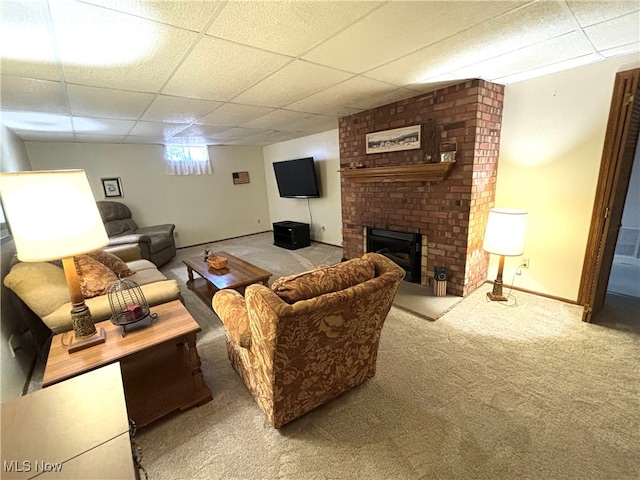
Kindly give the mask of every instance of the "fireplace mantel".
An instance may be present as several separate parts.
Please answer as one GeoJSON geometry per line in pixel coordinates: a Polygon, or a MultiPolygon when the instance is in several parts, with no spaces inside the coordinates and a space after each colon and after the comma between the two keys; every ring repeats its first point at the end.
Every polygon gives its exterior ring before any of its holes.
{"type": "Polygon", "coordinates": [[[413,165],[392,166],[365,168],[345,168],[338,170],[344,178],[348,178],[357,183],[392,182],[431,181],[441,181],[445,179],[455,164],[455,162],[441,162],[437,163],[433,163],[413,165]]]}

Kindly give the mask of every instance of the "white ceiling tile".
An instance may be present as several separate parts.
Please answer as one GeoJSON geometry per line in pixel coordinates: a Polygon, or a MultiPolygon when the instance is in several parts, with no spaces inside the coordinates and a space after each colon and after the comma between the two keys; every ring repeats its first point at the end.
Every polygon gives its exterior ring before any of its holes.
{"type": "Polygon", "coordinates": [[[80,116],[105,118],[120,119],[137,120],[142,114],[154,98],[153,94],[126,91],[84,86],[68,84],[67,89],[72,114],[80,116]]]}
{"type": "Polygon", "coordinates": [[[346,80],[353,75],[330,68],[298,60],[286,66],[234,98],[234,102],[272,107],[283,107],[319,91],[346,80]]]}
{"type": "Polygon", "coordinates": [[[304,55],[304,59],[358,73],[364,72],[466,29],[517,7],[525,2],[484,1],[476,2],[401,1],[389,2],[356,24],[348,28],[326,42],[304,55]]]}
{"type": "Polygon", "coordinates": [[[468,65],[473,64],[576,30],[576,22],[566,7],[557,2],[536,2],[483,23],[478,26],[460,33],[371,71],[366,76],[400,85],[417,84],[468,65]]]}
{"type": "Polygon", "coordinates": [[[111,136],[123,136],[127,134],[135,124],[135,121],[128,120],[110,119],[95,118],[75,116],[71,117],[75,133],[84,134],[113,135],[111,136]]]}
{"type": "Polygon", "coordinates": [[[74,2],[50,2],[53,24],[60,58],[66,80],[72,83],[96,86],[105,86],[127,90],[150,92],[159,89],[193,43],[198,38],[195,33],[91,5],[74,2]]]}
{"type": "Polygon", "coordinates": [[[116,144],[123,143],[125,136],[123,135],[105,135],[85,134],[81,134],[77,133],[75,136],[76,141],[82,143],[103,143],[116,144]]]}
{"type": "Polygon", "coordinates": [[[268,131],[263,134],[252,136],[245,140],[227,140],[226,144],[250,145],[263,146],[285,141],[300,137],[300,135],[308,135],[308,132],[295,132],[273,131],[268,131]]]}
{"type": "Polygon", "coordinates": [[[407,89],[413,91],[420,93],[427,93],[456,84],[468,79],[462,79],[457,78],[450,74],[445,74],[441,78],[437,79],[433,79],[428,83],[407,85],[407,89]]]}
{"type": "Polygon", "coordinates": [[[638,41],[640,37],[640,12],[636,12],[608,21],[600,23],[584,29],[585,32],[598,51],[610,49],[638,41]]]}
{"type": "Polygon", "coordinates": [[[302,131],[302,129],[297,127],[291,129],[291,125],[296,125],[307,121],[312,118],[318,116],[314,114],[279,109],[274,111],[255,120],[243,124],[244,127],[265,129],[270,130],[289,130],[302,131]]]}
{"type": "Polygon", "coordinates": [[[189,126],[188,124],[152,122],[144,121],[138,121],[129,133],[129,135],[136,136],[160,136],[167,138],[183,130],[189,126]]]}
{"type": "Polygon", "coordinates": [[[267,145],[279,142],[282,142],[298,138],[301,135],[297,132],[293,132],[279,131],[265,137],[265,141],[264,145],[267,145]]]}
{"type": "Polygon", "coordinates": [[[195,124],[187,127],[178,132],[173,136],[182,137],[194,137],[192,138],[215,136],[220,134],[228,130],[230,128],[228,126],[224,126],[202,125],[195,124]]]}
{"type": "Polygon", "coordinates": [[[1,69],[3,74],[42,79],[55,80],[60,80],[60,73],[48,28],[48,12],[47,1],[3,1],[1,6],[0,23],[0,45],[1,69]]]}
{"type": "Polygon", "coordinates": [[[198,119],[205,117],[223,104],[221,102],[217,102],[206,100],[177,97],[162,95],[158,95],[144,114],[141,120],[152,121],[159,121],[167,123],[192,123],[198,119]]]}
{"type": "Polygon", "coordinates": [[[542,76],[548,75],[565,70],[575,68],[596,62],[601,61],[602,57],[596,53],[592,53],[579,57],[571,58],[571,59],[547,65],[498,78],[494,80],[496,83],[503,84],[510,84],[542,76]]]}
{"type": "Polygon", "coordinates": [[[226,130],[217,134],[213,135],[214,138],[223,140],[228,139],[237,139],[250,138],[256,135],[264,134],[266,130],[259,129],[243,128],[237,127],[226,129],[226,130]]]}
{"type": "Polygon", "coordinates": [[[123,143],[128,144],[144,144],[157,145],[161,145],[165,144],[165,140],[164,136],[160,135],[138,136],[131,136],[131,135],[124,138],[123,143]]]}
{"type": "Polygon", "coordinates": [[[70,116],[57,114],[26,111],[2,111],[0,118],[3,125],[15,131],[53,132],[74,134],[73,127],[70,116]]]}
{"type": "Polygon", "coordinates": [[[167,1],[157,0],[83,0],[84,2],[163,23],[196,31],[201,31],[209,21],[214,13],[226,3],[222,1],[174,0],[167,1]],[[186,4],[189,8],[184,8],[186,4]]]}
{"type": "Polygon", "coordinates": [[[452,72],[458,79],[482,77],[491,80],[557,63],[563,62],[570,59],[595,53],[591,44],[580,30],[570,33],[484,61],[478,64],[463,68],[452,72]]]}
{"type": "Polygon", "coordinates": [[[226,140],[218,139],[209,139],[211,143],[209,143],[210,145],[239,146],[261,146],[265,144],[263,139],[259,137],[249,137],[251,138],[235,139],[224,139],[226,140]]]}
{"type": "Polygon", "coordinates": [[[602,50],[598,53],[607,58],[624,55],[635,53],[637,58],[640,50],[640,40],[629,44],[616,47],[610,49],[602,50]]]}
{"type": "Polygon", "coordinates": [[[359,109],[345,108],[344,105],[351,105],[376,96],[385,95],[392,91],[397,90],[397,87],[374,80],[359,76],[348,80],[340,84],[308,97],[292,104],[287,107],[288,109],[305,112],[337,115],[342,116],[357,112],[359,109]]]}
{"type": "Polygon", "coordinates": [[[351,102],[346,102],[349,106],[359,110],[365,110],[377,107],[416,96],[419,92],[404,88],[398,88],[369,97],[359,99],[359,100],[351,102]]]}
{"type": "Polygon", "coordinates": [[[206,34],[290,56],[299,56],[317,44],[333,35],[379,6],[381,2],[345,2],[309,1],[301,2],[268,1],[264,2],[229,2],[208,30],[206,34]]]}
{"type": "Polygon", "coordinates": [[[629,1],[616,0],[614,1],[609,0],[601,1],[567,0],[568,5],[581,26],[584,27],[605,21],[610,20],[623,15],[640,10],[640,4],[637,0],[629,1]]]}
{"type": "Polygon", "coordinates": [[[338,116],[316,115],[315,116],[307,119],[297,124],[298,130],[296,131],[301,131],[310,133],[321,132],[339,128],[338,127],[338,116]]]}
{"type": "Polygon", "coordinates": [[[235,126],[240,125],[260,117],[273,111],[275,109],[250,105],[244,105],[231,103],[227,103],[214,111],[210,114],[196,122],[197,124],[227,126],[235,126]]]}
{"type": "Polygon", "coordinates": [[[199,98],[222,101],[228,101],[258,81],[276,71],[291,60],[287,57],[224,41],[205,37],[200,40],[188,57],[172,77],[163,90],[165,94],[199,98]]]}
{"type": "Polygon", "coordinates": [[[201,134],[193,135],[182,135],[182,133],[169,138],[165,139],[162,143],[166,145],[213,145],[219,143],[218,141],[214,141],[214,136],[199,135],[201,134]]]}
{"type": "Polygon", "coordinates": [[[263,145],[267,145],[292,139],[300,137],[300,132],[274,131],[269,131],[263,135],[251,137],[254,139],[261,139],[263,145]]]}
{"type": "Polygon", "coordinates": [[[57,142],[75,142],[75,135],[71,133],[47,132],[43,131],[21,130],[15,130],[14,133],[19,136],[22,140],[27,141],[57,142]]]}
{"type": "Polygon", "coordinates": [[[39,80],[27,78],[7,76],[3,75],[1,81],[0,101],[3,109],[12,110],[21,110],[37,112],[57,113],[68,114],[69,110],[63,85],[59,82],[46,80],[39,80]]]}

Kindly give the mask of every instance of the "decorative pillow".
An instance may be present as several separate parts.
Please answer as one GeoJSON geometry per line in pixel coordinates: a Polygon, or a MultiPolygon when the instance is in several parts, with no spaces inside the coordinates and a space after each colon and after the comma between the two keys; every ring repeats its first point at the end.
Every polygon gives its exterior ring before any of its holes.
{"type": "Polygon", "coordinates": [[[374,278],[375,274],[375,268],[372,262],[358,258],[331,266],[316,269],[298,274],[277,279],[272,285],[272,289],[281,299],[290,304],[325,294],[345,289],[374,278]]]}
{"type": "Polygon", "coordinates": [[[97,296],[102,295],[110,284],[118,280],[114,272],[105,265],[87,255],[79,255],[74,257],[76,269],[78,273],[79,280],[82,293],[85,298],[91,298],[97,296]]]}
{"type": "Polygon", "coordinates": [[[4,279],[4,285],[10,289],[37,315],[41,318],[45,317],[53,312],[61,306],[69,302],[69,293],[63,269],[46,262],[17,262],[11,269],[4,279]]]}
{"type": "Polygon", "coordinates": [[[123,278],[135,274],[136,272],[130,269],[127,264],[114,254],[105,251],[100,250],[86,254],[93,259],[96,260],[106,266],[119,278],[123,278]]]}

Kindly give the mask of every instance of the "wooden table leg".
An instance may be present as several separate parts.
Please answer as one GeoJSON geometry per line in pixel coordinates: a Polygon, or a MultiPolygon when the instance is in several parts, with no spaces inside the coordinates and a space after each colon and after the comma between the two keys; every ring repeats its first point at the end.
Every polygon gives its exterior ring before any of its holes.
{"type": "Polygon", "coordinates": [[[201,361],[196,348],[196,334],[193,334],[186,336],[186,340],[188,351],[188,361],[196,392],[195,396],[197,405],[202,405],[213,399],[212,395],[204,380],[201,368],[201,361]]]}
{"type": "Polygon", "coordinates": [[[193,271],[191,267],[187,266],[188,276],[189,281],[193,282],[194,278],[193,273],[193,271]]]}

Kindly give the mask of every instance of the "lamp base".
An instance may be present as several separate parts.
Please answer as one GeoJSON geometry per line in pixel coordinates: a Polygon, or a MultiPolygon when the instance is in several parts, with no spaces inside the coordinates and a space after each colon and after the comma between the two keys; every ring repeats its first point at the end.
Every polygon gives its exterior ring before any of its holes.
{"type": "Polygon", "coordinates": [[[80,338],[74,337],[71,341],[68,350],[69,354],[88,348],[92,346],[106,342],[106,333],[104,328],[100,327],[97,332],[97,333],[89,337],[84,338],[80,338]]]}
{"type": "Polygon", "coordinates": [[[73,328],[76,339],[81,339],[93,336],[97,332],[89,309],[83,302],[79,304],[74,304],[71,313],[73,328]]]}
{"type": "Polygon", "coordinates": [[[492,301],[506,301],[508,300],[507,297],[506,297],[502,295],[497,295],[491,292],[487,292],[487,298],[492,301]]]}
{"type": "Polygon", "coordinates": [[[503,282],[502,275],[503,277],[504,259],[504,255],[501,255],[500,258],[497,277],[493,283],[493,287],[492,292],[487,292],[487,298],[492,301],[508,301],[507,297],[503,295],[503,282]]]}

